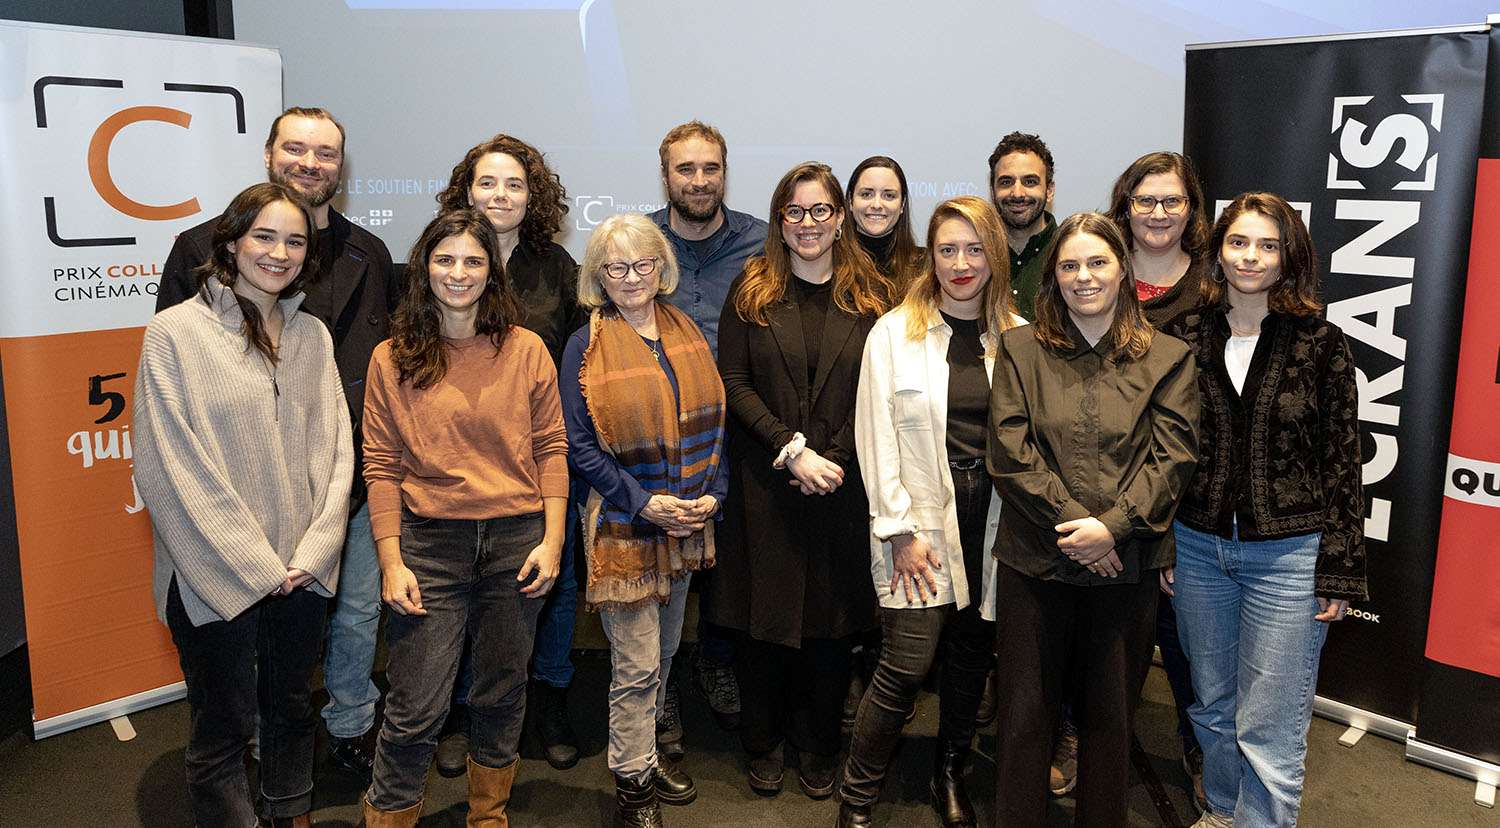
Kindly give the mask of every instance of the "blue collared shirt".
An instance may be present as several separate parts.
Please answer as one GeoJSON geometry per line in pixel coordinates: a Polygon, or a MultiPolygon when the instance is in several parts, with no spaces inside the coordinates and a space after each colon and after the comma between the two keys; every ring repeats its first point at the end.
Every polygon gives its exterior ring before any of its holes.
{"type": "Polygon", "coordinates": [[[740,273],[747,258],[763,253],[768,224],[750,215],[723,208],[726,229],[710,252],[700,261],[692,246],[671,229],[669,221],[670,206],[649,214],[671,243],[679,263],[680,279],[676,290],[666,298],[673,305],[686,313],[699,326],[716,358],[719,318],[732,282],[740,273]]]}

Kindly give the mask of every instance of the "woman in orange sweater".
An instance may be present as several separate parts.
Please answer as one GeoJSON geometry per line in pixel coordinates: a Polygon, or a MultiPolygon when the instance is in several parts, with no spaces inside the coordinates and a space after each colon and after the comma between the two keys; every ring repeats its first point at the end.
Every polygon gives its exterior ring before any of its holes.
{"type": "Polygon", "coordinates": [[[364,805],[367,826],[414,826],[420,816],[424,782],[447,710],[463,644],[472,644],[474,683],[470,693],[469,824],[504,825],[525,704],[527,667],[542,602],[559,571],[567,490],[566,439],[554,365],[539,336],[519,326],[524,312],[509,286],[492,225],[481,213],[462,210],[441,214],[429,224],[409,254],[404,297],[392,321],[393,337],[376,348],[371,361],[365,407],[365,462],[372,526],[383,576],[383,599],[391,611],[386,632],[390,686],[371,784],[364,805]]]}

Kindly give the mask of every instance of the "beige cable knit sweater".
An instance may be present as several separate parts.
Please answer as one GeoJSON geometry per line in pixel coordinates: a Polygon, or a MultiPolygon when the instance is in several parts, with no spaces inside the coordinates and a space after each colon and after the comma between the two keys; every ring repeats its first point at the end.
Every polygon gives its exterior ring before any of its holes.
{"type": "Polygon", "coordinates": [[[211,280],[212,307],[197,296],[156,315],[146,329],[133,400],[136,484],[149,511],[155,535],[153,589],[158,615],[164,619],[168,590],[175,576],[186,613],[194,625],[233,618],[281,586],[288,567],[303,569],[315,578],[306,588],[331,598],[335,589],[345,531],[353,460],[351,428],[327,330],[315,317],[296,312],[303,295],[279,300],[286,319],[279,346],[280,364],[273,366],[241,334],[242,313],[229,290],[211,280]]]}

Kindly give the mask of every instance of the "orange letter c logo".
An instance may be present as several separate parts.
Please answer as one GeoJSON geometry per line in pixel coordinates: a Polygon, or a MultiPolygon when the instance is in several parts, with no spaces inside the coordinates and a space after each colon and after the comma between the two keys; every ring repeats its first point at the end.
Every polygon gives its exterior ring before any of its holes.
{"type": "Polygon", "coordinates": [[[173,205],[160,206],[143,204],[128,197],[114,183],[109,168],[109,154],[114,139],[123,128],[139,121],[150,120],[173,124],[185,129],[189,127],[191,115],[180,110],[154,106],[141,106],[124,109],[107,118],[97,129],[90,142],[87,157],[88,172],[95,189],[107,204],[125,215],[144,220],[161,221],[187,217],[200,211],[199,202],[195,197],[173,205]]]}

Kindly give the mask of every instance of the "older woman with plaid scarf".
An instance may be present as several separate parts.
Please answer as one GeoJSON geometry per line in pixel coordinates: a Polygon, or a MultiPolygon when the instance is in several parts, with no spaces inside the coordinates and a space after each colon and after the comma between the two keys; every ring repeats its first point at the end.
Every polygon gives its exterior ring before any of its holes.
{"type": "Polygon", "coordinates": [[[587,559],[586,602],[599,613],[612,650],[608,763],[614,775],[621,821],[628,826],[661,826],[660,802],[685,805],[697,796],[691,777],[656,754],[655,717],[680,638],[690,572],[714,565],[713,519],[728,491],[723,462],[725,397],[710,349],[700,331],[686,315],[657,298],[675,289],[679,271],[670,245],[652,221],[633,213],[609,217],[591,235],[578,281],[580,305],[593,309],[588,324],[571,336],[564,353],[561,386],[573,471],[590,489],[583,512],[583,541],[587,559]]]}

